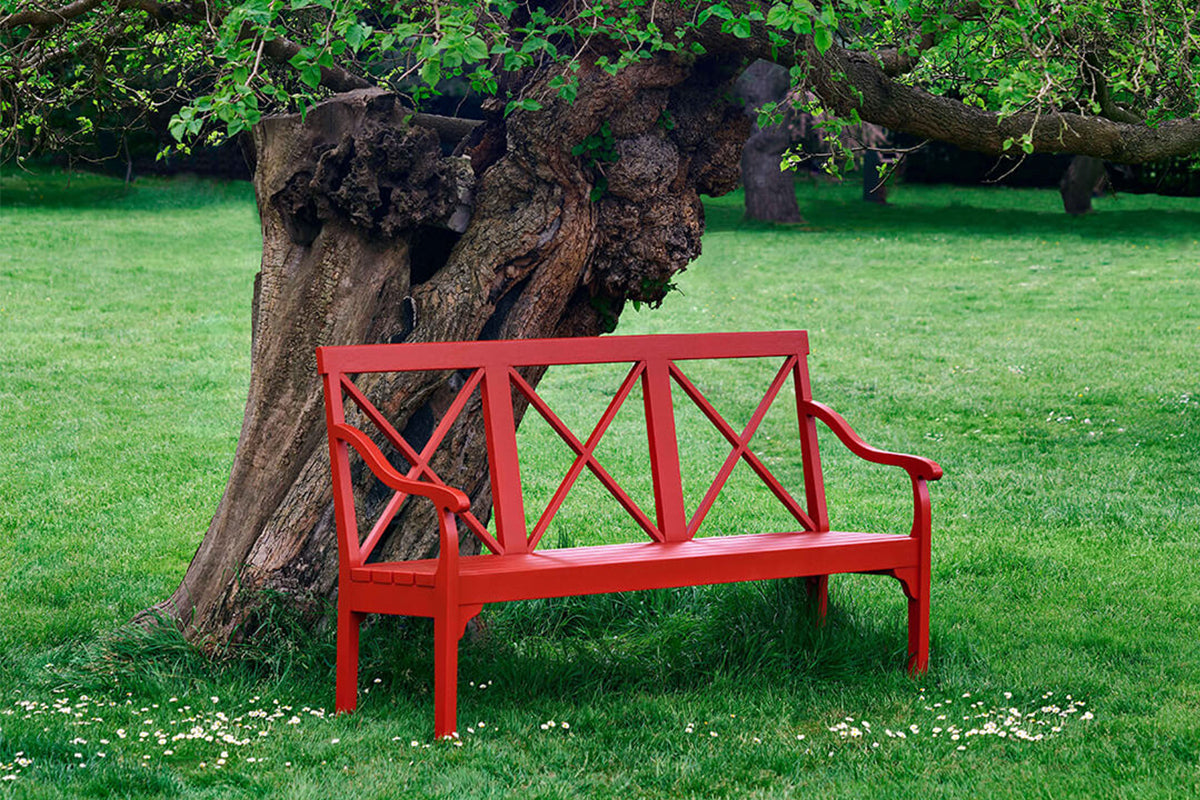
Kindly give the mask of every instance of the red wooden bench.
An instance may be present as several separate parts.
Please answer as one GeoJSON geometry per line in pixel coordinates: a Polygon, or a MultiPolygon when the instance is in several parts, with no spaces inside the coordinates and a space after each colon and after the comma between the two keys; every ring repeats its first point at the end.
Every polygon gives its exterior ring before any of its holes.
{"type": "Polygon", "coordinates": [[[829,573],[881,573],[898,578],[908,599],[908,669],[923,673],[928,659],[930,563],[930,503],[926,482],[941,477],[941,468],[929,459],[872,449],[830,408],[813,400],[806,362],[808,343],[805,331],[322,347],[316,353],[324,383],[340,561],[336,710],[349,711],[356,707],[359,627],[367,612],[433,617],[435,633],[435,737],[456,731],[457,647],[466,623],[488,602],[791,577],[807,577],[823,615],[829,573]],[[914,502],[913,523],[907,535],[830,531],[817,442],[817,420],[827,425],[849,450],[867,461],[900,467],[911,477],[914,502]],[[353,384],[351,375],[412,370],[456,370],[469,377],[425,446],[418,453],[353,384]],[[525,366],[629,362],[630,369],[586,443],[576,438],[517,371],[525,366]],[[585,467],[597,476],[647,536],[646,542],[535,550],[572,483],[585,467]],[[494,533],[475,518],[465,493],[444,484],[429,465],[431,457],[475,390],[481,392],[494,506],[494,533]],[[513,391],[522,394],[574,451],[576,458],[545,512],[531,529],[526,522],[513,409],[513,391]],[[695,538],[696,531],[739,460],[744,460],[797,521],[795,530],[695,538]],[[740,433],[726,422],[684,372],[688,359],[780,358],[780,367],[746,427],[740,433]],[[636,504],[594,457],[595,448],[627,396],[641,383],[655,504],[653,519],[636,504]],[[672,395],[677,388],[690,398],[732,446],[714,482],[690,516],[685,510],[672,395]],[[804,482],[803,501],[782,486],[748,445],[774,399],[789,379],[794,381],[804,482]],[[368,557],[406,497],[427,497],[438,508],[440,547],[439,557],[414,561],[368,563],[368,557]],[[349,446],[355,449],[374,474],[396,494],[361,543],[350,476],[349,446]],[[405,475],[392,466],[367,434],[345,422],[344,397],[348,396],[411,465],[405,475]],[[457,521],[462,521],[482,543],[482,555],[460,556],[457,521]]]}

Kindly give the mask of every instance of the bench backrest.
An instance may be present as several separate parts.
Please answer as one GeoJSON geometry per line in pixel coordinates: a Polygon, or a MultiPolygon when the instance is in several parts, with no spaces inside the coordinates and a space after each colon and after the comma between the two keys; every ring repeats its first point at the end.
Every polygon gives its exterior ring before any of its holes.
{"type": "MultiPolygon", "coordinates": [[[[664,542],[691,539],[738,461],[744,460],[806,530],[828,530],[815,424],[804,405],[812,399],[807,366],[808,341],[805,331],[691,334],[323,347],[317,350],[318,367],[324,380],[329,421],[343,423],[344,396],[349,396],[410,464],[408,478],[441,483],[428,462],[477,387],[481,391],[495,517],[495,537],[469,511],[459,516],[491,552],[509,554],[527,552],[536,546],[575,479],[585,467],[595,474],[651,539],[664,542]],[[468,375],[458,395],[420,452],[413,448],[356,387],[350,376],[364,373],[452,369],[468,375]],[[628,362],[631,368],[587,441],[577,439],[518,372],[521,367],[628,362]],[[537,524],[527,529],[519,467],[513,397],[515,387],[577,454],[573,465],[537,524]],[[735,432],[689,379],[679,363],[697,359],[760,358],[780,357],[780,368],[744,430],[735,432]],[[652,521],[593,458],[594,448],[639,380],[642,391],[656,515],[652,521]],[[711,487],[689,517],[685,509],[672,398],[673,385],[684,391],[730,444],[731,451],[711,487]],[[806,493],[803,507],[775,478],[747,446],[774,399],[790,378],[794,382],[806,493]]],[[[404,499],[399,495],[363,542],[357,561],[364,561],[404,499]]],[[[332,467],[336,486],[349,486],[349,467],[344,448],[332,467]]]]}

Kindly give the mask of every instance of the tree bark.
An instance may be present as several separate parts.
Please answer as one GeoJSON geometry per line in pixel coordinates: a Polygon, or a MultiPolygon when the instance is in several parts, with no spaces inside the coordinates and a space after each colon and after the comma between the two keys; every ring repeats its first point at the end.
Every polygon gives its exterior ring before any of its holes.
{"type": "MultiPolygon", "coordinates": [[[[434,131],[416,125],[397,97],[375,89],[339,95],[299,116],[267,117],[254,130],[255,186],[263,233],[263,260],[255,285],[250,390],[241,434],[225,495],[177,591],[157,609],[177,619],[191,640],[216,647],[254,634],[266,599],[281,594],[310,621],[319,619],[336,589],[337,561],[321,389],[315,370],[314,347],[331,344],[592,335],[610,327],[626,300],[661,301],[671,277],[698,255],[704,218],[699,193],[719,195],[737,186],[739,153],[750,126],[729,97],[736,62],[659,58],[624,69],[616,77],[585,64],[577,102],[504,118],[497,111],[460,146],[463,156],[442,157],[434,131]],[[570,152],[608,120],[619,159],[600,170],[570,152]],[[588,197],[602,176],[608,189],[597,201],[588,197]]],[[[459,387],[457,375],[403,375],[360,377],[356,383],[418,449],[459,387]]],[[[443,480],[466,491],[478,518],[488,519],[491,504],[481,422],[468,408],[431,463],[443,480]]],[[[408,502],[381,546],[382,558],[415,558],[435,553],[437,536],[431,508],[408,502]]],[[[364,471],[356,482],[362,515],[369,517],[388,498],[364,471]]]]}
{"type": "Polygon", "coordinates": [[[784,118],[778,123],[761,129],[757,123],[759,109],[767,102],[784,103],[791,82],[788,69],[764,60],[757,60],[750,65],[739,78],[736,85],[738,97],[745,103],[745,112],[754,122],[751,135],[745,145],[741,160],[741,171],[745,194],[746,218],[756,220],[790,223],[803,221],[796,202],[793,172],[781,170],[780,165],[784,153],[792,144],[788,121],[793,112],[785,105],[780,110],[784,118]]]}

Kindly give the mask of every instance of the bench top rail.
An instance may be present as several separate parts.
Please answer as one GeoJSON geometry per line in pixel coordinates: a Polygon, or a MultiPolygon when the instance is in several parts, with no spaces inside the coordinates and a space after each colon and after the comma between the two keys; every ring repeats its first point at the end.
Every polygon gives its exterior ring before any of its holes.
{"type": "Polygon", "coordinates": [[[572,338],[326,346],[317,348],[318,369],[321,374],[475,369],[490,366],[520,367],[527,366],[631,362],[637,360],[647,361],[770,357],[774,356],[807,355],[809,349],[806,331],[754,332],[591,337],[572,338]]]}

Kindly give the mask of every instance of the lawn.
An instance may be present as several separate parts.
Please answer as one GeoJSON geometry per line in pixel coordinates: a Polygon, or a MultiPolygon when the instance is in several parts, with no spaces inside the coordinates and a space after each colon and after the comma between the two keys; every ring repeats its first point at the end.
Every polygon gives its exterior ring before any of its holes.
{"type": "MultiPolygon", "coordinates": [[[[462,645],[461,742],[430,744],[432,670],[429,626],[388,619],[365,630],[360,713],[333,718],[332,633],[299,630],[280,601],[273,630],[226,661],[209,662],[168,631],[113,635],[127,619],[174,589],[216,506],[233,456],[247,384],[250,297],[258,256],[258,225],[249,186],[192,180],[117,182],[85,175],[7,174],[0,180],[0,607],[0,796],[33,797],[863,797],[1200,797],[1200,201],[1146,196],[1101,197],[1088,218],[1066,218],[1053,191],[900,186],[886,208],[860,203],[855,186],[813,185],[798,189],[805,227],[745,225],[738,196],[709,201],[704,251],[660,310],[627,310],[618,333],[795,328],[810,330],[814,396],[838,409],[870,443],[937,459],[947,476],[934,485],[932,669],[918,681],[904,674],[904,603],[895,581],[870,575],[835,578],[828,625],[812,627],[796,584],[781,582],[523,603],[488,609],[485,633],[462,645]]],[[[822,440],[834,526],[905,531],[911,501],[904,476],[859,464],[822,440]]],[[[550,545],[627,536],[618,507],[584,477],[546,538],[550,545]]],[[[602,372],[549,374],[540,391],[585,436],[614,383],[602,372]]],[[[696,379],[739,428],[768,378],[753,366],[698,368],[696,379]]],[[[759,530],[780,511],[757,500],[749,475],[736,473],[730,497],[705,523],[712,530],[759,530]]],[[[688,497],[702,493],[728,448],[700,427],[684,425],[688,497]]],[[[545,424],[523,426],[523,458],[551,473],[571,459],[545,424]]],[[[796,470],[784,403],[758,434],[781,476],[796,470]]],[[[599,454],[605,464],[633,464],[637,420],[619,418],[599,454]]],[[[553,475],[529,487],[533,499],[554,491],[553,475]]]]}

